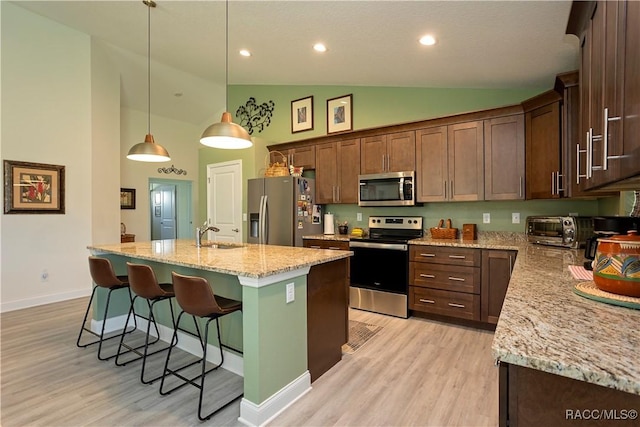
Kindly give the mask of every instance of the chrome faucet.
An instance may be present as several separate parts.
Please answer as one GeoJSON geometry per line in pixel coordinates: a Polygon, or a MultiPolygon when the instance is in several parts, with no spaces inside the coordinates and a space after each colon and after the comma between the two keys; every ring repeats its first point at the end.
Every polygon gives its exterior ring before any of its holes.
{"type": "Polygon", "coordinates": [[[219,232],[220,231],[218,227],[212,226],[207,226],[208,222],[206,221],[205,221],[202,227],[197,227],[196,230],[196,245],[197,247],[201,247],[202,243],[202,238],[206,232],[211,231],[215,232],[219,232]]]}

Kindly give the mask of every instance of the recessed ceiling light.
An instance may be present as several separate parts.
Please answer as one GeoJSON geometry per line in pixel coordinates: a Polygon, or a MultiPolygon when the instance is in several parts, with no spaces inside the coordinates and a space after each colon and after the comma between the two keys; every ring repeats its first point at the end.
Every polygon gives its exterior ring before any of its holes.
{"type": "Polygon", "coordinates": [[[327,50],[326,46],[324,44],[320,43],[316,43],[315,45],[314,43],[313,49],[318,52],[326,52],[327,50]]]}
{"type": "Polygon", "coordinates": [[[243,49],[239,51],[240,55],[245,57],[249,57],[251,56],[251,52],[245,49],[243,49]]]}
{"type": "Polygon", "coordinates": [[[435,38],[431,35],[425,35],[419,39],[420,44],[424,45],[429,46],[436,44],[436,42],[435,38]]]}

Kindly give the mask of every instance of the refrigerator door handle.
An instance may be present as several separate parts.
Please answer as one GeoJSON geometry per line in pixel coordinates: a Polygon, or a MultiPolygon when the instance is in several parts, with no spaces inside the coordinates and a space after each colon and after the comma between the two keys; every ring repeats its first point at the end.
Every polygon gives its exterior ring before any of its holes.
{"type": "Polygon", "coordinates": [[[258,243],[263,245],[264,233],[264,195],[262,195],[261,197],[260,195],[259,216],[259,236],[258,243]]]}
{"type": "Polygon", "coordinates": [[[262,244],[268,244],[268,196],[264,195],[263,197],[261,218],[262,224],[262,228],[261,232],[262,238],[262,244]]]}

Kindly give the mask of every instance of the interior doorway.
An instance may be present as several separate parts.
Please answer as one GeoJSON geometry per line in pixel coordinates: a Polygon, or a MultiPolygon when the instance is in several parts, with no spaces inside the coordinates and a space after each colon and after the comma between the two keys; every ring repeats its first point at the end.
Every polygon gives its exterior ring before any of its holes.
{"type": "Polygon", "coordinates": [[[194,237],[193,224],[192,193],[192,181],[149,178],[150,204],[150,216],[151,240],[174,239],[190,239],[194,237]]]}

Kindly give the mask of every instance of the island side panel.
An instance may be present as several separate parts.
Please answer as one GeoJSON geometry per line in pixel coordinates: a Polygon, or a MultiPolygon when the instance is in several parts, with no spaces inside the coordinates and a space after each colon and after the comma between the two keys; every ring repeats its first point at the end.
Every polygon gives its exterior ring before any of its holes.
{"type": "Polygon", "coordinates": [[[306,304],[307,286],[307,277],[304,275],[281,281],[262,287],[243,286],[244,344],[244,398],[258,406],[297,379],[307,371],[307,308],[306,304]],[[294,283],[295,301],[286,303],[286,286],[290,283],[294,283]]]}
{"type": "Polygon", "coordinates": [[[348,259],[340,260],[314,266],[309,271],[307,289],[308,364],[312,383],[342,359],[342,345],[348,342],[348,298],[349,286],[347,273],[348,259]]]}

